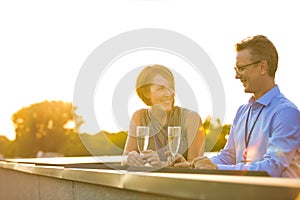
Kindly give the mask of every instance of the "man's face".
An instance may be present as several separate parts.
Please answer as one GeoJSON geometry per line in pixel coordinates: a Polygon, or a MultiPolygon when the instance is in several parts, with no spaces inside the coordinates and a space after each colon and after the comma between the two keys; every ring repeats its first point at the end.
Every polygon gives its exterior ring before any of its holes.
{"type": "Polygon", "coordinates": [[[237,51],[236,62],[236,74],[235,78],[240,80],[242,83],[245,89],[243,90],[247,93],[252,93],[256,94],[260,90],[262,82],[261,76],[260,73],[260,62],[256,60],[252,60],[251,57],[250,51],[247,49],[245,49],[238,52],[237,51]]]}

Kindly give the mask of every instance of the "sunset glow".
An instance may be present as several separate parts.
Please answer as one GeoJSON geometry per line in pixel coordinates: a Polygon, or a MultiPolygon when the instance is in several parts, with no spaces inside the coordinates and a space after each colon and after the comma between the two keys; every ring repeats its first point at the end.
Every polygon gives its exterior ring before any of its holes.
{"type": "MultiPolygon", "coordinates": [[[[288,3],[280,2],[272,2],[272,9],[263,9],[263,7],[269,8],[269,3],[256,0],[242,9],[235,9],[240,4],[233,0],[225,1],[219,1],[217,7],[215,2],[193,0],[191,1],[117,1],[73,2],[69,1],[57,2],[21,1],[8,1],[0,3],[1,34],[0,41],[0,64],[1,68],[0,79],[1,90],[0,119],[0,135],[5,135],[11,140],[15,139],[14,127],[11,120],[11,116],[23,107],[47,100],[61,100],[67,102],[73,102],[73,93],[77,77],[83,64],[92,51],[108,39],[124,32],[140,28],[160,28],[175,31],[188,37],[199,44],[207,53],[213,61],[222,79],[227,99],[219,99],[226,102],[226,110],[225,123],[232,123],[236,111],[241,104],[246,103],[251,95],[245,93],[242,84],[234,78],[234,71],[235,59],[234,44],[249,35],[263,34],[267,36],[273,41],[279,52],[279,65],[276,80],[282,92],[299,107],[300,103],[300,95],[294,91],[298,91],[298,75],[295,71],[295,63],[298,63],[298,51],[294,48],[300,45],[300,31],[297,26],[300,15],[294,0],[288,3]],[[264,11],[264,15],[246,14],[255,10],[264,11]],[[279,14],[284,10],[289,10],[283,14],[279,14]]],[[[107,131],[116,130],[117,125],[110,113],[103,113],[107,131]]],[[[199,95],[201,105],[210,105],[206,94],[196,86],[192,86],[199,95]]],[[[203,109],[198,111],[203,121],[211,110],[206,111],[203,109]]],[[[107,77],[115,83],[119,80],[114,77],[122,77],[122,74],[107,77]]],[[[82,132],[87,131],[88,123],[83,115],[85,123],[82,127],[82,132]]],[[[133,110],[138,109],[142,104],[136,102],[137,107],[129,107],[133,110]]],[[[107,96],[106,104],[111,105],[111,98],[107,96]]],[[[148,64],[150,59],[144,62],[140,59],[139,63],[148,64]]],[[[70,122],[67,127],[75,126],[70,122]]],[[[102,110],[94,110],[101,114],[102,110]]],[[[153,59],[152,64],[158,61],[153,59]]]]}

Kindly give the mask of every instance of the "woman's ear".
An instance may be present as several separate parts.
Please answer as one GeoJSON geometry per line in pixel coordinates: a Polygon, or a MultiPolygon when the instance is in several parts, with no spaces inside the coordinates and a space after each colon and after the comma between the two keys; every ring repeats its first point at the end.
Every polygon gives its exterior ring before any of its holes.
{"type": "Polygon", "coordinates": [[[150,90],[151,90],[150,86],[147,86],[142,88],[142,92],[144,96],[146,99],[150,99],[151,95],[150,94],[150,90]]]}

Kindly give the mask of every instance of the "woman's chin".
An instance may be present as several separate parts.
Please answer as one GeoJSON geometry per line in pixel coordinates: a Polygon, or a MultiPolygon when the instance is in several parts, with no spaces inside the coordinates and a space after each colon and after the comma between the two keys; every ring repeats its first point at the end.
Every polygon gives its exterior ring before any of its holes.
{"type": "Polygon", "coordinates": [[[172,106],[168,105],[169,106],[163,106],[163,107],[166,112],[170,112],[172,110],[172,106]]]}
{"type": "Polygon", "coordinates": [[[154,108],[158,110],[162,110],[163,111],[168,112],[172,110],[172,106],[170,105],[156,104],[152,106],[154,108]]]}

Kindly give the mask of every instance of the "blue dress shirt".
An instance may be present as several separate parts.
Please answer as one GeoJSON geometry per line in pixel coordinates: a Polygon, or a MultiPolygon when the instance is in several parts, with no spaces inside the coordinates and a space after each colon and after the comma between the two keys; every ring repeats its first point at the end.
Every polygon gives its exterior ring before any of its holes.
{"type": "Polygon", "coordinates": [[[218,168],[222,170],[241,170],[264,171],[268,172],[270,176],[279,177],[289,177],[300,178],[300,113],[297,107],[281,93],[277,85],[256,101],[252,97],[246,105],[242,105],[238,110],[231,128],[228,140],[223,150],[216,156],[211,158],[212,162],[218,165],[218,168]],[[245,126],[248,113],[249,111],[248,124],[248,135],[262,107],[264,107],[254,127],[249,141],[247,153],[247,159],[252,162],[243,162],[243,154],[246,146],[245,141],[245,126]]]}

